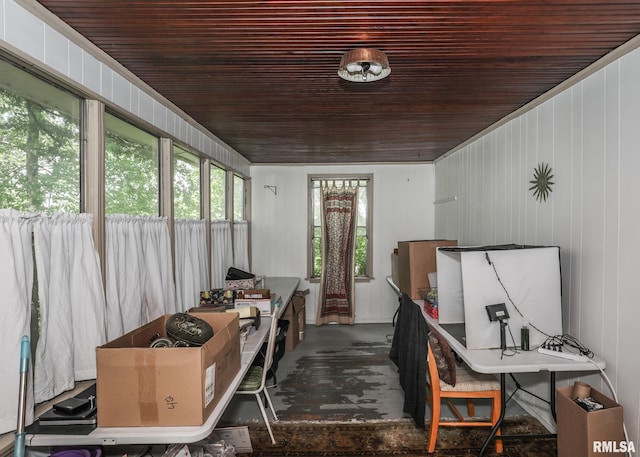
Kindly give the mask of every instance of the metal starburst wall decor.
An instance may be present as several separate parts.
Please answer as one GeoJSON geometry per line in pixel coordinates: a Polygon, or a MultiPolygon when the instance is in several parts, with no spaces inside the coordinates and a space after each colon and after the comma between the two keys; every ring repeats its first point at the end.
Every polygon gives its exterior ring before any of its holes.
{"type": "Polygon", "coordinates": [[[555,183],[550,180],[554,177],[551,173],[551,168],[545,163],[540,163],[534,170],[533,180],[529,181],[532,186],[528,189],[533,192],[533,196],[539,201],[545,201],[552,190],[551,186],[555,183]]]}

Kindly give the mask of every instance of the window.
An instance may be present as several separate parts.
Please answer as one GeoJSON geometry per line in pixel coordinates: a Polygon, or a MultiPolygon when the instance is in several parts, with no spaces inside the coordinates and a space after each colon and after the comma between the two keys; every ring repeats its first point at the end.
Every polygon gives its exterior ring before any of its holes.
{"type": "Polygon", "coordinates": [[[233,182],[233,221],[241,220],[245,220],[244,207],[245,209],[244,203],[245,201],[244,196],[245,192],[244,187],[244,180],[241,176],[234,175],[233,182]]]}
{"type": "Polygon", "coordinates": [[[114,214],[125,214],[141,216],[159,216],[159,138],[148,133],[108,113],[105,116],[105,211],[107,215],[114,214]]]}
{"type": "Polygon", "coordinates": [[[343,175],[326,175],[322,176],[309,176],[309,231],[310,235],[308,275],[309,279],[319,279],[321,275],[322,261],[321,239],[322,235],[321,198],[320,186],[322,181],[334,182],[336,186],[343,186],[345,181],[350,181],[353,185],[357,183],[359,187],[358,199],[355,253],[355,277],[362,279],[372,277],[371,223],[372,219],[372,195],[373,179],[372,175],[351,176],[343,175]]]}
{"type": "MultiPolygon", "coordinates": [[[[61,211],[72,213],[80,213],[80,157],[81,153],[80,124],[81,99],[38,78],[5,61],[0,60],[0,162],[0,208],[11,208],[21,212],[43,212],[49,214],[61,211]]],[[[34,262],[31,311],[31,348],[34,355],[39,338],[40,326],[40,305],[39,301],[37,267],[34,262]]]]}
{"type": "Polygon", "coordinates": [[[4,61],[0,60],[0,149],[0,208],[12,208],[20,211],[31,212],[42,211],[50,214],[60,211],[80,213],[80,99],[39,79],[4,61]]]}
{"type": "Polygon", "coordinates": [[[201,219],[200,191],[200,161],[199,157],[178,146],[174,145],[173,150],[173,187],[174,209],[174,217],[177,219],[201,219]]]}
{"type": "Polygon", "coordinates": [[[211,216],[211,220],[226,220],[226,171],[223,169],[212,165],[210,173],[211,189],[210,206],[211,216]]]}
{"type": "MultiPolygon", "coordinates": [[[[22,66],[0,57],[0,208],[11,208],[24,213],[37,212],[52,214],[59,212],[77,213],[97,210],[92,223],[103,225],[93,234],[99,238],[95,248],[105,262],[105,228],[99,198],[104,191],[104,207],[107,215],[156,216],[160,215],[160,203],[172,194],[175,219],[202,219],[202,194],[211,192],[211,219],[245,219],[248,181],[228,170],[211,165],[210,189],[203,189],[201,171],[203,162],[196,150],[175,143],[173,149],[173,189],[166,189],[161,186],[160,139],[151,126],[148,131],[135,125],[135,121],[108,107],[103,117],[104,103],[100,100],[87,100],[75,95],[62,82],[48,81],[30,71],[31,65],[22,66]],[[94,188],[99,179],[82,181],[83,157],[87,159],[89,173],[104,171],[105,188],[94,188]],[[102,159],[102,150],[88,159],[82,144],[99,145],[104,128],[104,163],[97,161],[102,159]],[[83,193],[86,189],[91,204],[83,205],[83,193]],[[99,126],[92,121],[104,118],[104,124],[99,126]],[[232,204],[235,208],[233,214],[229,214],[232,204]],[[91,125],[83,124],[88,117],[91,125]]],[[[208,264],[211,260],[211,251],[206,249],[207,225],[203,220],[179,221],[201,229],[196,236],[203,241],[195,250],[201,257],[193,256],[196,270],[203,272],[197,292],[211,285],[208,264]]],[[[31,342],[33,355],[39,340],[40,313],[39,294],[44,294],[44,281],[38,282],[38,269],[34,262],[31,313],[31,342]]],[[[191,291],[184,287],[184,303],[192,303],[191,291]]],[[[248,223],[243,221],[235,225],[247,227],[248,223]]],[[[225,271],[230,259],[224,259],[225,271]]],[[[231,235],[224,242],[231,245],[231,235]]]]}

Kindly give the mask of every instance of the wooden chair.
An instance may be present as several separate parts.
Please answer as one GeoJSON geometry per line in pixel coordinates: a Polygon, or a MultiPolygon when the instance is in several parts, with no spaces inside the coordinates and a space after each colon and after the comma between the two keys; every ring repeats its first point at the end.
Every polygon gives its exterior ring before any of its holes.
{"type": "MultiPolygon", "coordinates": [[[[431,338],[428,347],[427,372],[427,400],[431,406],[431,422],[427,446],[429,454],[434,452],[439,426],[448,426],[477,427],[479,426],[492,427],[498,422],[501,410],[501,395],[499,381],[491,375],[475,373],[465,366],[460,367],[453,363],[455,370],[455,387],[440,379],[437,361],[432,348],[433,342],[431,338]],[[474,417],[474,408],[473,399],[486,398],[492,400],[492,407],[490,421],[465,420],[450,399],[467,399],[468,412],[470,417],[474,417]],[[458,420],[454,421],[442,421],[440,417],[442,400],[446,401],[458,420]]],[[[496,453],[502,453],[503,449],[502,439],[495,439],[496,453]]],[[[444,343],[439,349],[446,352],[452,350],[444,343]]],[[[500,435],[499,429],[495,437],[500,435]]]]}
{"type": "Polygon", "coordinates": [[[272,443],[276,444],[275,440],[266,411],[261,398],[261,393],[265,397],[273,416],[274,420],[279,420],[270,398],[266,384],[267,374],[270,369],[273,362],[275,346],[278,328],[278,318],[273,314],[270,326],[267,343],[266,352],[264,359],[264,366],[252,366],[246,374],[236,392],[236,394],[255,395],[259,407],[270,436],[272,443]]]}

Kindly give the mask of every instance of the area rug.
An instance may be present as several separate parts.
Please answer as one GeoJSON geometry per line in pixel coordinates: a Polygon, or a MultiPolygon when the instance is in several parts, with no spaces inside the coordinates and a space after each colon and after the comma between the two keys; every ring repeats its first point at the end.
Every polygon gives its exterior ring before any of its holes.
{"type": "MultiPolygon", "coordinates": [[[[356,422],[274,422],[272,427],[277,443],[273,446],[265,426],[261,424],[248,424],[253,450],[253,454],[238,454],[238,456],[267,457],[352,457],[356,456],[365,457],[400,456],[469,457],[477,455],[488,433],[488,428],[442,427],[439,431],[435,454],[427,454],[426,447],[428,429],[418,429],[411,420],[402,419],[391,421],[356,422]]],[[[504,452],[500,455],[495,453],[493,446],[489,447],[484,456],[523,457],[553,457],[557,455],[555,438],[547,438],[532,439],[513,438],[504,440],[504,452]]],[[[536,419],[529,416],[519,416],[505,419],[503,434],[525,435],[549,433],[536,419]]]]}

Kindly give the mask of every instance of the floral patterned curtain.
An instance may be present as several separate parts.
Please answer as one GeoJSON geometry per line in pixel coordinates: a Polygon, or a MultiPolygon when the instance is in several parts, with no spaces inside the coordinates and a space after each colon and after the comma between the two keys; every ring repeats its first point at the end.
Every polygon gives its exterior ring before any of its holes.
{"type": "Polygon", "coordinates": [[[322,234],[322,269],[316,325],[320,325],[332,322],[350,325],[354,323],[355,315],[355,305],[354,268],[358,190],[357,181],[353,187],[350,181],[324,181],[321,188],[322,234]]]}

